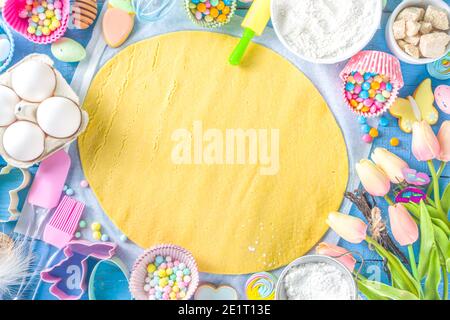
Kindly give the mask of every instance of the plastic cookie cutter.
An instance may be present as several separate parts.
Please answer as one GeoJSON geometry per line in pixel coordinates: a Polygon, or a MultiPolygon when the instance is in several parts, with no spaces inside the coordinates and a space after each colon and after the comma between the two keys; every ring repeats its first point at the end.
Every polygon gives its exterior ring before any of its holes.
{"type": "Polygon", "coordinates": [[[22,175],[22,182],[18,187],[14,189],[9,191],[9,195],[10,201],[8,209],[9,217],[7,220],[0,219],[0,222],[7,222],[19,220],[20,212],[18,208],[19,204],[19,192],[25,189],[29,184],[31,180],[31,176],[30,172],[26,169],[20,168],[16,168],[10,165],[7,165],[0,170],[0,175],[6,175],[10,174],[13,169],[17,169],[21,171],[22,175]]]}
{"type": "Polygon", "coordinates": [[[119,258],[115,257],[111,259],[99,261],[92,271],[89,281],[89,292],[88,290],[89,300],[133,300],[129,288],[129,271],[123,262],[119,258]]]}
{"type": "Polygon", "coordinates": [[[86,241],[72,241],[65,247],[64,252],[65,258],[57,264],[49,269],[45,270],[41,272],[41,279],[46,282],[51,283],[50,293],[61,300],[78,300],[83,296],[86,291],[87,259],[90,257],[100,260],[110,259],[114,256],[117,245],[109,242],[98,243],[94,243],[86,241]]]}

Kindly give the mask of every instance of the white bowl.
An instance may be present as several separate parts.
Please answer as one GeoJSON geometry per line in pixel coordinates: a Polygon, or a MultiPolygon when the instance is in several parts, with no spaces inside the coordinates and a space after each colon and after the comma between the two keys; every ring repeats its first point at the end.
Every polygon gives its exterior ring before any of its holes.
{"type": "Polygon", "coordinates": [[[284,286],[284,279],[290,269],[296,266],[309,263],[326,263],[334,266],[344,273],[347,278],[352,290],[351,300],[358,300],[358,289],[355,281],[352,274],[342,263],[335,259],[327,256],[319,255],[308,255],[302,257],[295,260],[286,267],[282,272],[278,280],[276,287],[276,291],[275,300],[288,300],[286,292],[284,286]]]}
{"type": "MultiPolygon", "coordinates": [[[[353,47],[349,50],[340,56],[332,58],[328,58],[316,59],[309,57],[303,55],[299,53],[287,43],[280,31],[279,26],[279,21],[276,19],[280,16],[277,11],[277,0],[271,0],[271,15],[273,27],[278,38],[285,47],[291,52],[298,57],[309,62],[319,64],[333,64],[341,62],[346,60],[350,58],[366,47],[372,39],[377,31],[380,25],[382,16],[383,6],[383,0],[378,0],[377,3],[376,16],[371,30],[361,42],[358,46],[353,47]]],[[[299,0],[292,0],[295,1],[301,1],[299,0]]]]}
{"type": "MultiPolygon", "coordinates": [[[[440,57],[435,59],[423,58],[417,59],[409,55],[401,49],[394,38],[393,31],[393,25],[399,13],[405,8],[414,6],[421,7],[425,9],[429,5],[431,5],[445,9],[450,17],[450,7],[442,0],[403,0],[396,8],[391,15],[388,21],[386,28],[386,41],[388,46],[392,53],[396,56],[402,61],[411,64],[419,65],[424,64],[428,64],[436,61],[440,59],[445,56],[450,49],[450,42],[448,46],[446,53],[440,57]]],[[[450,30],[448,32],[450,35],[450,30]]]]}

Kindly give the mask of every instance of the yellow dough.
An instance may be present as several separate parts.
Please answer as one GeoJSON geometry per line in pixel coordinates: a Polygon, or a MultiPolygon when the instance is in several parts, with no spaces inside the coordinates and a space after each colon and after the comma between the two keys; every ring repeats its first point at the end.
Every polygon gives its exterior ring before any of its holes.
{"type": "MultiPolygon", "coordinates": [[[[260,45],[252,44],[250,58],[239,68],[228,65],[228,56],[238,40],[230,36],[205,32],[178,32],[157,37],[131,45],[112,58],[99,72],[91,84],[85,103],[91,119],[88,129],[79,140],[79,149],[84,172],[103,209],[123,232],[133,241],[145,248],[162,243],[177,244],[193,252],[202,272],[225,274],[244,274],[278,268],[309,251],[327,231],[325,220],[328,213],[339,209],[348,180],[348,157],[342,133],[326,103],[314,86],[300,71],[279,55],[260,45]],[[267,141],[275,141],[279,133],[279,148],[274,144],[269,144],[274,163],[279,149],[279,170],[263,173],[264,157],[256,157],[257,162],[251,162],[250,150],[244,162],[232,161],[233,157],[217,157],[215,162],[208,162],[206,153],[216,155],[221,152],[207,146],[234,129],[267,131],[267,141]],[[174,138],[179,129],[191,133],[191,164],[174,161],[174,154],[187,156],[187,152],[176,152],[179,141],[174,138]],[[216,136],[215,140],[198,140],[202,131],[207,139],[216,136]],[[199,123],[204,131],[193,130],[199,123]],[[201,141],[194,149],[194,141],[201,141]]],[[[249,149],[255,139],[246,139],[249,149]]],[[[265,139],[258,135],[261,148],[265,139]]],[[[229,155],[229,150],[224,147],[224,154],[229,155]]]]}

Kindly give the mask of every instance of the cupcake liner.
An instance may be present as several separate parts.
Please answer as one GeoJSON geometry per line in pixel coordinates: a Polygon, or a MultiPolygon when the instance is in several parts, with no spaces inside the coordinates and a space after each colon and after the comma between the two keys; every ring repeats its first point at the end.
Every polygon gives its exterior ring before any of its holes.
{"type": "Polygon", "coordinates": [[[130,283],[130,291],[135,300],[148,300],[148,293],[144,291],[145,279],[148,275],[147,270],[147,265],[154,261],[155,257],[159,255],[166,256],[170,256],[174,259],[178,260],[186,265],[191,271],[191,279],[186,295],[182,300],[188,300],[192,298],[199,284],[199,276],[197,264],[192,254],[184,248],[175,245],[165,244],[161,244],[153,247],[145,251],[136,261],[131,272],[130,283]]]}
{"type": "Polygon", "coordinates": [[[61,26],[57,29],[47,36],[39,36],[33,35],[27,32],[28,24],[28,20],[19,18],[18,13],[24,8],[26,1],[24,0],[6,0],[5,5],[3,9],[3,17],[7,24],[13,29],[27,39],[32,42],[39,44],[49,44],[54,42],[63,36],[66,31],[68,27],[68,24],[70,12],[70,0],[60,0],[62,3],[62,15],[61,26]]]}
{"type": "Polygon", "coordinates": [[[346,104],[352,112],[360,116],[370,117],[376,117],[386,112],[397,98],[400,90],[404,85],[400,62],[397,58],[384,52],[376,51],[362,51],[350,59],[350,60],[340,74],[340,78],[343,80],[342,91],[343,97],[346,104]],[[345,94],[346,93],[345,84],[350,74],[355,71],[357,71],[361,73],[370,72],[388,76],[393,87],[389,100],[384,104],[384,108],[375,113],[366,113],[356,110],[349,104],[345,94]]]}
{"type": "Polygon", "coordinates": [[[10,43],[10,52],[8,58],[4,61],[3,62],[0,67],[0,73],[2,72],[8,67],[12,60],[14,54],[15,46],[14,39],[9,28],[8,28],[7,24],[2,21],[4,20],[0,20],[0,28],[6,35],[10,43]]]}
{"type": "Polygon", "coordinates": [[[191,21],[195,24],[202,27],[209,28],[216,28],[224,25],[229,23],[230,22],[232,17],[233,17],[237,7],[237,0],[233,0],[231,5],[230,8],[230,13],[229,13],[226,21],[222,22],[218,22],[214,21],[210,22],[207,22],[203,20],[197,20],[194,15],[191,11],[189,7],[190,0],[185,0],[184,3],[185,9],[191,21]]]}

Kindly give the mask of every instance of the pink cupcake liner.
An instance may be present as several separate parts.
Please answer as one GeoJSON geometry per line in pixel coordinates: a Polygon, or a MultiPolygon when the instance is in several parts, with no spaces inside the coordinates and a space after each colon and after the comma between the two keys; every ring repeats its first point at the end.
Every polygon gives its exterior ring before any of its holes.
{"type": "Polygon", "coordinates": [[[28,20],[19,17],[19,12],[24,8],[26,1],[24,0],[6,0],[5,5],[3,9],[3,17],[7,24],[13,29],[27,39],[32,42],[39,44],[49,44],[54,42],[63,36],[68,28],[68,24],[70,12],[70,0],[60,0],[62,3],[62,15],[61,26],[57,29],[47,36],[39,36],[33,35],[27,32],[28,24],[28,20]]]}
{"type": "Polygon", "coordinates": [[[360,116],[370,117],[376,117],[386,112],[392,105],[397,98],[400,90],[404,85],[400,62],[397,58],[384,52],[376,51],[362,51],[353,57],[352,57],[340,74],[340,78],[343,80],[342,91],[343,97],[346,104],[352,112],[360,116]],[[389,100],[384,104],[384,108],[375,113],[365,113],[354,109],[349,103],[346,97],[345,84],[350,74],[355,71],[362,73],[367,72],[375,73],[388,76],[393,87],[389,100]]]}
{"type": "Polygon", "coordinates": [[[147,269],[147,265],[153,262],[157,255],[166,256],[170,256],[174,259],[178,260],[186,265],[191,271],[191,279],[186,295],[182,300],[188,300],[192,298],[199,284],[199,274],[197,264],[192,254],[187,250],[179,246],[167,244],[161,244],[153,247],[147,250],[136,260],[131,273],[129,289],[135,300],[148,300],[148,293],[144,291],[145,279],[148,274],[147,269]]]}

